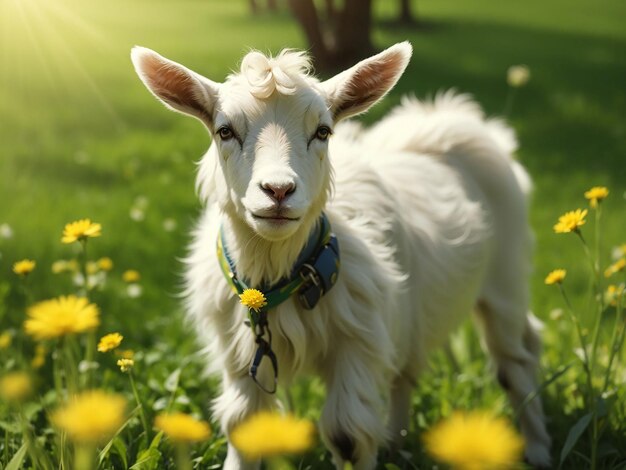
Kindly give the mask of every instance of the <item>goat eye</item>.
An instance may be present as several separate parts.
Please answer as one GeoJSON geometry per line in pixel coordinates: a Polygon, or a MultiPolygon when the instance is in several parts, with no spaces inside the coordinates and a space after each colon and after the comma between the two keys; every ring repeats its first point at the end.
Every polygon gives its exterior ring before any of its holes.
{"type": "Polygon", "coordinates": [[[231,139],[234,137],[234,133],[232,129],[227,126],[223,126],[219,128],[217,132],[220,137],[223,141],[226,141],[231,139]]]}
{"type": "Polygon", "coordinates": [[[331,133],[330,129],[326,126],[319,126],[317,130],[315,136],[315,137],[321,141],[325,141],[330,137],[331,133]]]}

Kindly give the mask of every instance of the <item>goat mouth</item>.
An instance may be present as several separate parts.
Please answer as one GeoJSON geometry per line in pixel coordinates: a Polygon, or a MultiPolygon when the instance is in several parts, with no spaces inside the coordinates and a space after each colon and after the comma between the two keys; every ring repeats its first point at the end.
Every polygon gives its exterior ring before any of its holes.
{"type": "Polygon", "coordinates": [[[282,215],[278,214],[268,215],[263,215],[263,216],[256,214],[253,213],[251,214],[254,219],[259,220],[259,219],[274,222],[278,222],[297,221],[301,218],[298,217],[289,217],[282,215]]]}

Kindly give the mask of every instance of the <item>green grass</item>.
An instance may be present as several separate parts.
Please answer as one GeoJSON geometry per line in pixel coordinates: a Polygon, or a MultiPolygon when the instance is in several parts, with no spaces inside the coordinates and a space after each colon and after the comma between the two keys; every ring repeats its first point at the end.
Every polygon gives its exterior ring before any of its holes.
{"type": "MultiPolygon", "coordinates": [[[[180,407],[208,417],[207,403],[216,392],[216,382],[199,378],[203,359],[197,355],[193,332],[184,327],[179,299],[181,262],[199,206],[194,191],[195,163],[211,142],[202,125],[161,108],[139,82],[130,64],[129,51],[133,44],[145,45],[215,80],[223,80],[248,48],[276,51],[283,47],[305,47],[300,31],[287,12],[250,17],[245,1],[190,0],[180,1],[153,0],[94,2],[71,0],[0,0],[0,224],[7,223],[15,230],[13,239],[0,239],[0,282],[10,286],[1,328],[20,330],[25,302],[10,266],[23,257],[37,260],[38,267],[29,281],[36,300],[73,291],[69,278],[49,273],[53,260],[75,256],[72,247],[59,244],[63,224],[86,216],[104,224],[103,236],[89,245],[91,257],[110,256],[116,265],[105,290],[94,295],[103,312],[103,332],[121,330],[127,345],[145,355],[137,370],[141,397],[149,407],[172,392],[164,389],[165,378],[184,365],[177,394],[180,407]],[[125,298],[120,273],[131,268],[141,271],[144,293],[140,300],[125,298]],[[149,199],[144,221],[132,221],[128,214],[139,196],[149,199]],[[173,233],[162,229],[165,218],[178,222],[173,233]]],[[[537,237],[532,309],[546,322],[545,377],[574,359],[572,327],[564,320],[550,320],[549,313],[563,304],[556,290],[543,285],[544,274],[556,267],[568,268],[568,286],[573,302],[588,311],[588,265],[576,238],[552,234],[552,226],[562,212],[584,206],[583,191],[594,185],[607,185],[612,193],[604,205],[603,259],[606,263],[611,246],[626,242],[622,227],[625,213],[626,169],[622,162],[626,153],[626,55],[626,5],[621,0],[528,2],[420,0],[416,8],[425,25],[422,29],[402,29],[389,23],[395,1],[376,1],[375,43],[381,47],[407,38],[414,45],[414,58],[397,88],[363,119],[369,123],[383,116],[406,92],[422,96],[451,87],[473,94],[491,116],[502,112],[507,92],[505,76],[509,64],[526,63],[533,74],[527,87],[519,90],[510,120],[520,139],[519,157],[535,181],[531,219],[537,237]]],[[[462,369],[458,376],[442,353],[434,356],[432,370],[425,375],[416,392],[410,440],[411,465],[392,455],[399,466],[427,466],[418,441],[419,434],[449,410],[487,407],[511,414],[504,395],[495,384],[469,322],[452,340],[462,369]]],[[[582,413],[578,402],[577,377],[573,370],[548,387],[544,395],[556,461],[568,433],[582,413]]],[[[626,412],[623,385],[603,440],[605,451],[618,450],[601,461],[604,468],[623,468],[626,461],[626,412]]],[[[301,415],[316,417],[323,399],[320,384],[304,382],[293,390],[294,407],[301,415]]],[[[127,390],[112,363],[101,367],[104,383],[120,390],[127,390]]],[[[308,463],[329,459],[320,446],[305,459],[308,463]]],[[[574,454],[564,467],[586,467],[583,456],[574,454]]],[[[583,437],[575,451],[588,456],[588,441],[583,437]]],[[[1,356],[5,369],[13,366],[14,357],[1,356]]],[[[204,454],[209,444],[195,450],[204,454]]]]}

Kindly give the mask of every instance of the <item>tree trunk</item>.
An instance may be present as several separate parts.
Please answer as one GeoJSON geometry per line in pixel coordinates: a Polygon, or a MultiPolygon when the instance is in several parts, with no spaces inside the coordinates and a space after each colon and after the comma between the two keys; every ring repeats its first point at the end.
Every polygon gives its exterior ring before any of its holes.
{"type": "Polygon", "coordinates": [[[398,18],[398,22],[405,24],[414,24],[416,21],[412,13],[411,0],[400,0],[400,14],[398,18]]]}
{"type": "Polygon", "coordinates": [[[328,63],[330,54],[327,46],[324,40],[316,8],[312,0],[289,0],[289,6],[296,19],[302,27],[310,47],[310,51],[318,63],[323,66],[328,63]]]}
{"type": "Polygon", "coordinates": [[[370,34],[372,19],[372,0],[345,0],[344,6],[335,29],[336,45],[335,53],[338,64],[342,66],[347,65],[374,52],[370,34]]]}
{"type": "Polygon", "coordinates": [[[370,31],[372,22],[372,0],[344,0],[342,10],[338,12],[335,8],[335,3],[331,0],[326,0],[325,5],[327,14],[333,14],[335,21],[327,21],[331,27],[323,28],[314,0],[289,0],[289,6],[293,14],[302,27],[309,44],[309,47],[318,68],[329,72],[350,65],[374,52],[374,48],[371,41],[370,31]],[[327,32],[329,37],[324,37],[327,32]]]}
{"type": "Polygon", "coordinates": [[[249,4],[251,12],[256,15],[258,12],[258,5],[256,0],[249,0],[249,4]]]}
{"type": "Polygon", "coordinates": [[[267,0],[267,7],[269,11],[276,12],[278,9],[277,1],[275,0],[267,0]]]}

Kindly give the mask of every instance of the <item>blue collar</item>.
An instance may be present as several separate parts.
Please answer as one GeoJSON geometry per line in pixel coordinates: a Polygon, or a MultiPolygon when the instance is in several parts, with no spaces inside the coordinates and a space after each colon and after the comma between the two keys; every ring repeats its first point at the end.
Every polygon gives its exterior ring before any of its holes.
{"type": "MultiPolygon", "coordinates": [[[[300,302],[305,309],[313,309],[324,294],[328,292],[336,282],[338,276],[340,264],[340,256],[338,240],[331,230],[330,222],[323,212],[310,235],[293,268],[291,274],[274,285],[262,285],[259,289],[265,296],[268,302],[267,309],[273,308],[285,301],[293,294],[298,293],[300,302]]],[[[223,229],[221,227],[217,242],[217,254],[224,276],[235,293],[240,294],[246,289],[250,288],[248,280],[238,278],[235,263],[227,249],[224,237],[223,229]]]]}

